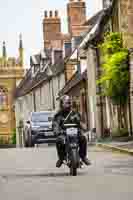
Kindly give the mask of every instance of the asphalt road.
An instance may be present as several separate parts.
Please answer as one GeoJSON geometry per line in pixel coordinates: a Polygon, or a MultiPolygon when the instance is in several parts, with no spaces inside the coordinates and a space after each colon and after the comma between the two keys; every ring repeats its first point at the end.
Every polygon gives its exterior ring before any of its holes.
{"type": "Polygon", "coordinates": [[[68,168],[64,166],[60,169],[55,168],[56,157],[56,153],[54,147],[42,147],[44,148],[24,149],[18,149],[0,150],[0,200],[67,200],[78,200],[82,199],[101,200],[113,200],[117,199],[124,200],[133,200],[133,157],[104,151],[93,147],[90,148],[88,155],[91,161],[92,161],[92,165],[88,167],[85,166],[81,171],[80,169],[77,177],[70,177],[68,173],[68,168]]]}

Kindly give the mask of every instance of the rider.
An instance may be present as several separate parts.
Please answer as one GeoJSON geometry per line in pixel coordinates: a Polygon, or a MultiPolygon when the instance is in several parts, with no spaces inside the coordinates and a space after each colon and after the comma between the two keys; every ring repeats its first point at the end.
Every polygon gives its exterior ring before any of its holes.
{"type": "MultiPolygon", "coordinates": [[[[80,127],[82,131],[84,129],[81,123],[81,119],[80,114],[76,111],[72,110],[71,100],[69,96],[65,95],[60,99],[60,109],[55,115],[53,121],[53,126],[54,132],[57,137],[56,143],[56,147],[59,159],[56,164],[56,167],[60,168],[63,163],[64,158],[65,160],[65,152],[64,135],[60,133],[62,133],[62,125],[63,120],[67,119],[67,123],[73,123],[79,125],[79,129],[80,127]]],[[[87,140],[86,138],[82,133],[79,137],[79,145],[80,149],[79,150],[79,154],[83,162],[87,165],[91,164],[87,157],[87,140]]]]}

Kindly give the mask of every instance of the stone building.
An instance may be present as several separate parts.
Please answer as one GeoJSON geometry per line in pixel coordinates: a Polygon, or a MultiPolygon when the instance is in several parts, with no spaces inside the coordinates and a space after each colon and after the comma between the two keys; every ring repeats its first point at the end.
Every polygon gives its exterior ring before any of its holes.
{"type": "Polygon", "coordinates": [[[3,54],[1,58],[0,56],[0,138],[2,137],[5,139],[3,140],[9,141],[12,133],[15,128],[15,117],[14,98],[14,93],[16,88],[24,76],[23,59],[23,49],[22,40],[20,36],[19,49],[19,57],[17,58],[11,57],[7,57],[5,42],[3,42],[3,54]]]}
{"type": "Polygon", "coordinates": [[[132,90],[133,83],[132,66],[133,61],[132,50],[133,46],[132,41],[133,40],[132,33],[132,21],[133,19],[132,0],[116,0],[110,1],[104,0],[103,2],[105,7],[100,13],[99,17],[95,24],[93,28],[86,36],[79,47],[86,51],[87,55],[87,64],[88,86],[88,103],[90,112],[89,113],[90,125],[90,129],[96,128],[98,138],[99,137],[104,136],[106,130],[108,129],[111,131],[118,128],[118,114],[116,106],[111,104],[106,97],[102,98],[99,94],[100,90],[99,86],[96,84],[96,80],[99,78],[99,74],[101,67],[101,63],[102,59],[101,58],[99,49],[97,48],[98,44],[102,41],[104,33],[108,31],[113,32],[118,32],[122,33],[123,41],[123,45],[128,49],[130,54],[129,58],[129,63],[130,85],[130,91],[129,100],[125,114],[127,118],[128,122],[128,129],[130,134],[132,134],[133,121],[133,117],[132,113],[133,109],[132,90]]]}
{"type": "Polygon", "coordinates": [[[69,2],[67,4],[67,8],[68,34],[63,34],[61,31],[61,19],[58,14],[58,13],[57,9],[55,12],[51,11],[48,14],[48,10],[44,12],[43,26],[43,28],[44,48],[63,48],[64,43],[71,42],[71,39],[74,38],[78,37],[86,31],[88,27],[84,25],[83,25],[86,20],[86,4],[84,0],[69,0],[69,2]]]}
{"type": "Polygon", "coordinates": [[[70,80],[75,72],[76,67],[77,63],[77,59],[73,60],[69,59],[75,50],[86,33],[88,29],[88,24],[85,24],[86,18],[86,11],[85,9],[86,5],[84,1],[80,0],[69,0],[67,7],[68,27],[69,33],[64,35],[61,31],[61,19],[58,14],[58,11],[44,11],[43,28],[43,35],[44,49],[39,53],[35,55],[31,56],[31,66],[29,70],[17,88],[15,95],[16,97],[16,101],[15,106],[16,110],[16,114],[17,140],[17,144],[20,145],[20,140],[19,136],[18,127],[20,120],[26,121],[29,117],[30,113],[34,111],[49,110],[56,110],[59,108],[58,101],[58,95],[62,88],[64,88],[66,81],[70,80]]]}
{"type": "Polygon", "coordinates": [[[112,31],[118,31],[122,33],[123,35],[124,46],[128,48],[132,48],[133,46],[133,39],[132,41],[133,35],[133,4],[132,0],[115,0],[115,2],[112,0],[103,0],[103,5],[106,7],[112,3],[113,3],[114,7],[113,8],[111,19],[111,25],[112,31]]]}
{"type": "MultiPolygon", "coordinates": [[[[77,46],[74,50],[71,55],[68,59],[66,63],[65,70],[66,76],[66,80],[67,80],[65,85],[62,89],[59,94],[59,96],[66,94],[70,95],[72,99],[73,102],[76,102],[76,108],[81,115],[82,121],[86,125],[88,129],[91,129],[92,121],[91,121],[92,117],[90,112],[91,112],[89,105],[88,93],[91,87],[92,88],[93,88],[93,84],[95,85],[95,82],[93,83],[93,80],[90,84],[88,89],[88,76],[90,77],[94,77],[92,75],[91,69],[89,69],[87,70],[87,51],[80,47],[83,41],[83,40],[82,36],[78,42],[77,46]],[[87,75],[87,71],[88,71],[89,75],[87,75]]],[[[102,12],[103,11],[100,11],[97,13],[86,21],[85,20],[85,25],[88,26],[88,30],[86,36],[92,32],[93,28],[94,27],[102,12]]],[[[93,70],[93,65],[92,68],[93,70]]]]}

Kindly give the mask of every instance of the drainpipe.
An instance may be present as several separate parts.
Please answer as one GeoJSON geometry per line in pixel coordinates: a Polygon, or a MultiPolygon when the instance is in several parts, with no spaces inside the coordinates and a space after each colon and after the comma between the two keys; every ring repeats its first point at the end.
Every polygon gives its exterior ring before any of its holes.
{"type": "Polygon", "coordinates": [[[88,111],[89,113],[87,104],[88,100],[88,95],[87,90],[86,79],[85,81],[85,87],[84,85],[85,93],[85,98],[87,98],[86,101],[85,108],[87,112],[86,119],[87,117],[87,127],[89,130],[89,122],[88,111]]]}
{"type": "Polygon", "coordinates": [[[129,87],[128,92],[129,96],[128,100],[129,114],[129,120],[130,132],[130,136],[132,136],[133,134],[132,119],[131,108],[131,104],[130,91],[131,87],[130,89],[131,78],[130,65],[130,61],[129,63],[130,57],[130,53],[132,52],[129,52],[128,60],[128,64],[129,76],[129,87]]]}
{"type": "Polygon", "coordinates": [[[35,91],[33,91],[33,103],[34,107],[34,111],[35,113],[37,109],[36,108],[36,102],[35,91]]]}
{"type": "MultiPolygon", "coordinates": [[[[100,103],[99,101],[100,105],[97,106],[100,106],[100,114],[101,122],[100,120],[101,126],[101,136],[103,137],[104,136],[103,133],[104,130],[103,119],[104,121],[103,116],[103,105],[102,96],[100,95],[99,97],[100,103]]],[[[95,47],[97,62],[97,73],[98,79],[100,76],[100,58],[99,51],[97,47],[95,47]]],[[[98,87],[97,85],[99,93],[101,94],[101,86],[98,85],[98,87]]]]}
{"type": "Polygon", "coordinates": [[[51,78],[52,88],[52,100],[53,108],[55,111],[55,103],[54,90],[53,81],[53,77],[51,78]]]}
{"type": "Polygon", "coordinates": [[[79,49],[77,47],[77,70],[79,74],[81,73],[81,69],[79,56],[79,49]]]}

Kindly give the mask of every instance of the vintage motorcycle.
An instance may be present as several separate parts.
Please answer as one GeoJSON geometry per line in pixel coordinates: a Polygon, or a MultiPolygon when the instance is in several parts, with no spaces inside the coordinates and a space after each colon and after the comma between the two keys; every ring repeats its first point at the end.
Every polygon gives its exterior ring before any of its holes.
{"type": "Polygon", "coordinates": [[[65,144],[66,158],[64,164],[65,164],[69,167],[70,171],[70,175],[75,176],[77,176],[77,170],[78,168],[82,168],[83,163],[81,162],[79,154],[79,138],[80,130],[76,124],[65,124],[63,125],[64,133],[64,137],[65,135],[64,140],[65,144]]]}

